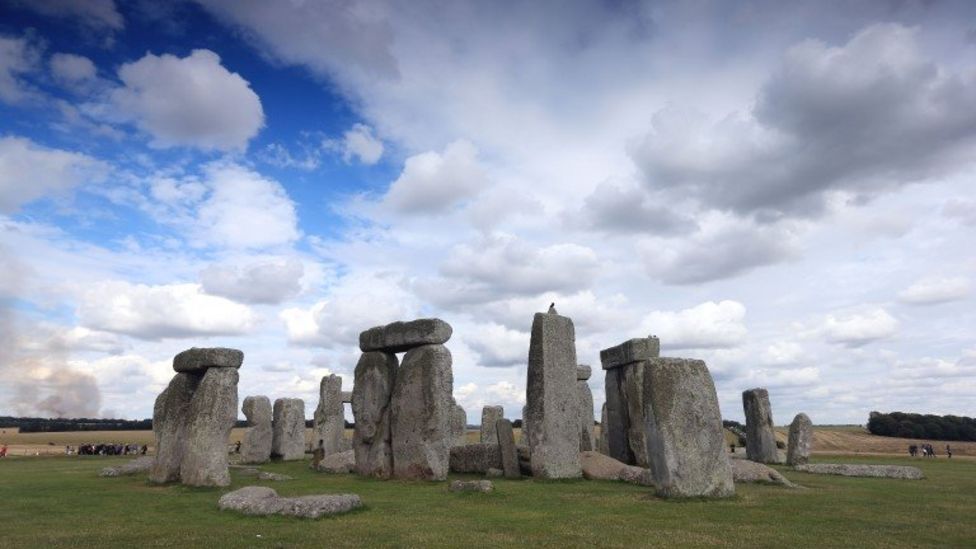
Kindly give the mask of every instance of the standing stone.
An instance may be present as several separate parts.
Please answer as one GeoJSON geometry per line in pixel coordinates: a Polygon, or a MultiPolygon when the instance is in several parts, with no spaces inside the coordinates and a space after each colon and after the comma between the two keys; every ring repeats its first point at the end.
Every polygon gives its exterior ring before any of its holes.
{"type": "Polygon", "coordinates": [[[212,367],[207,369],[192,398],[189,409],[184,454],[180,469],[180,476],[183,484],[193,486],[226,486],[230,484],[227,446],[229,436],[237,418],[238,395],[237,390],[239,375],[236,368],[224,367],[212,367]]]}
{"type": "Polygon", "coordinates": [[[734,495],[733,476],[726,449],[717,395],[712,378],[704,362],[700,360],[672,358],[655,358],[647,361],[643,374],[644,422],[648,447],[647,452],[658,495],[666,497],[729,497],[734,495]]]}
{"type": "Polygon", "coordinates": [[[618,368],[606,370],[605,377],[605,405],[607,409],[606,420],[601,428],[606,432],[608,452],[609,456],[625,464],[634,464],[634,458],[628,442],[627,432],[629,425],[627,420],[628,416],[625,404],[620,388],[621,374],[622,370],[618,368]]]}
{"type": "Polygon", "coordinates": [[[480,438],[480,442],[485,443],[493,443],[497,440],[496,425],[498,420],[504,418],[504,411],[502,406],[494,405],[496,406],[484,406],[482,412],[480,438]]]}
{"type": "Polygon", "coordinates": [[[272,445],[272,407],[269,398],[265,396],[249,396],[244,399],[242,410],[248,422],[249,427],[244,436],[241,447],[242,463],[255,464],[264,463],[270,460],[272,445]]]}
{"type": "Polygon", "coordinates": [[[380,478],[389,478],[393,472],[393,456],[391,446],[391,430],[390,401],[397,373],[398,364],[397,357],[391,353],[377,352],[365,352],[361,356],[355,369],[355,378],[352,399],[352,408],[355,425],[353,443],[357,473],[364,476],[380,478]]]}
{"type": "Polygon", "coordinates": [[[467,416],[464,409],[452,399],[453,403],[452,423],[451,423],[453,446],[458,446],[466,444],[467,420],[467,416]]]}
{"type": "Polygon", "coordinates": [[[594,406],[592,393],[588,384],[588,380],[591,374],[591,367],[584,365],[577,367],[577,389],[579,404],[580,451],[589,451],[595,449],[595,442],[593,433],[594,421],[594,406]]]}
{"type": "Polygon", "coordinates": [[[518,479],[521,475],[518,460],[518,456],[512,424],[509,420],[503,418],[496,421],[496,428],[497,440],[501,454],[502,466],[505,477],[511,479],[518,479]]]}
{"type": "Polygon", "coordinates": [[[273,424],[272,455],[286,461],[304,459],[305,451],[305,411],[303,399],[281,398],[274,401],[273,412],[273,424]]]}
{"type": "Polygon", "coordinates": [[[607,405],[605,401],[601,409],[600,433],[598,445],[598,451],[602,454],[610,456],[608,439],[607,418],[607,405]]]}
{"type": "Polygon", "coordinates": [[[626,432],[629,454],[632,458],[631,464],[644,468],[650,467],[649,459],[647,453],[647,441],[645,425],[644,410],[644,377],[647,361],[641,361],[619,369],[620,373],[620,388],[624,409],[627,416],[627,428],[626,432]]]}
{"type": "Polygon", "coordinates": [[[519,443],[523,446],[528,447],[529,443],[529,436],[530,428],[528,415],[527,410],[527,406],[524,405],[521,410],[522,416],[522,424],[519,443]]]}
{"type": "Polygon", "coordinates": [[[579,401],[575,385],[577,368],[574,325],[570,318],[551,313],[537,313],[534,317],[531,335],[528,361],[526,413],[530,425],[529,442],[531,454],[531,467],[534,476],[552,479],[581,477],[581,470],[579,455],[580,440],[579,417],[579,401]]]}
{"type": "Polygon", "coordinates": [[[812,447],[813,429],[812,423],[809,417],[804,413],[799,413],[795,417],[791,424],[789,429],[787,459],[786,464],[792,466],[806,464],[809,460],[812,447]]]}
{"type": "Polygon", "coordinates": [[[321,445],[323,457],[331,455],[342,451],[342,442],[344,430],[344,412],[341,394],[342,380],[339,376],[333,374],[322,378],[320,384],[320,396],[318,405],[314,413],[312,448],[316,451],[321,445]]]}
{"type": "Polygon", "coordinates": [[[746,443],[747,459],[762,463],[778,463],[779,459],[775,440],[774,427],[769,398],[767,390],[762,387],[743,391],[742,397],[746,421],[746,443]]]}
{"type": "Polygon", "coordinates": [[[177,373],[172,379],[167,387],[157,398],[155,402],[152,425],[156,441],[156,457],[149,474],[149,480],[155,484],[180,481],[180,471],[186,440],[186,427],[190,404],[194,392],[202,376],[188,373],[177,373]]]}
{"type": "Polygon", "coordinates": [[[393,476],[400,479],[445,480],[449,471],[450,449],[453,444],[451,424],[453,412],[453,378],[451,353],[444,345],[434,344],[414,348],[407,352],[397,375],[390,403],[392,426],[393,476]]]}
{"type": "Polygon", "coordinates": [[[600,352],[602,368],[606,371],[605,392],[607,409],[606,422],[600,427],[606,431],[608,455],[626,464],[648,467],[647,444],[644,428],[643,407],[643,377],[646,360],[659,356],[660,343],[656,335],[645,338],[635,338],[600,352]]]}

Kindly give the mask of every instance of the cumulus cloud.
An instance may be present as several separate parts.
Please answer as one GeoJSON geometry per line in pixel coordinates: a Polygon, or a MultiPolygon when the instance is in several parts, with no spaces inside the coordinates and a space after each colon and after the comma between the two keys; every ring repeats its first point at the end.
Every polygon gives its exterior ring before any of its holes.
{"type": "Polygon", "coordinates": [[[642,328],[649,334],[657,335],[660,339],[662,347],[668,349],[697,349],[734,347],[743,342],[748,332],[744,322],[746,307],[737,301],[724,300],[719,302],[709,301],[690,308],[677,311],[655,311],[645,316],[641,323],[642,328]]]}
{"type": "Polygon", "coordinates": [[[463,341],[480,357],[479,365],[489,367],[509,367],[523,365],[527,363],[528,350],[530,337],[528,333],[510,329],[498,324],[479,325],[469,333],[463,334],[463,341]]]}
{"type": "Polygon", "coordinates": [[[818,330],[829,342],[841,344],[848,347],[859,347],[871,342],[891,337],[896,333],[899,325],[898,320],[882,308],[866,308],[868,309],[826,315],[818,330]]]}
{"type": "Polygon", "coordinates": [[[610,183],[603,183],[586,199],[581,213],[589,227],[606,232],[634,233],[641,232],[668,235],[694,232],[698,227],[697,223],[692,219],[675,211],[672,205],[664,198],[655,199],[644,190],[636,186],[627,186],[610,183]]]}
{"type": "Polygon", "coordinates": [[[264,124],[264,112],[259,98],[244,78],[226,69],[217,54],[209,50],[197,49],[184,59],[168,54],[158,56],[148,53],[138,61],[122,65],[117,74],[124,85],[111,93],[111,103],[120,116],[133,122],[152,137],[151,145],[156,147],[191,146],[207,150],[238,150],[246,148],[248,141],[257,134],[264,124]]]}
{"type": "Polygon", "coordinates": [[[67,53],[56,53],[50,57],[49,63],[51,72],[56,80],[69,87],[73,87],[82,85],[95,79],[97,75],[97,70],[93,62],[88,58],[83,56],[67,53]]]}
{"type": "Polygon", "coordinates": [[[23,76],[35,70],[40,60],[40,50],[25,38],[16,38],[0,36],[0,101],[8,103],[17,103],[23,101],[32,94],[31,87],[23,80],[23,76]]]}
{"type": "Polygon", "coordinates": [[[9,213],[17,210],[20,206],[42,197],[63,193],[80,184],[101,180],[108,171],[108,167],[102,162],[83,154],[57,149],[43,147],[26,138],[16,137],[0,137],[0,212],[9,213]]]}
{"type": "Polygon", "coordinates": [[[92,329],[122,334],[146,340],[195,337],[240,335],[250,331],[256,320],[254,313],[247,307],[224,298],[207,295],[198,284],[174,284],[154,286],[117,281],[108,281],[98,283],[87,289],[81,297],[76,313],[82,325],[92,329]]]}
{"type": "Polygon", "coordinates": [[[443,153],[427,152],[413,156],[407,159],[403,170],[399,177],[393,182],[383,200],[397,211],[410,214],[432,214],[446,211],[459,202],[476,194],[487,184],[487,176],[483,167],[477,157],[476,149],[468,141],[457,141],[447,146],[443,153]]]}
{"type": "Polygon", "coordinates": [[[344,133],[341,140],[330,142],[331,146],[340,151],[345,162],[350,162],[354,159],[363,164],[371,165],[378,162],[384,150],[383,143],[374,134],[372,128],[361,123],[357,123],[344,133]]]}
{"type": "Polygon", "coordinates": [[[971,286],[969,280],[964,277],[931,277],[919,280],[898,294],[898,299],[903,302],[916,305],[931,305],[964,299],[969,295],[971,286]]]}
{"type": "Polygon", "coordinates": [[[303,263],[299,259],[289,258],[290,259],[258,261],[242,267],[219,265],[211,265],[201,272],[201,283],[204,290],[210,294],[229,298],[239,302],[258,304],[276,304],[296,296],[301,290],[300,281],[304,273],[303,263]]]}

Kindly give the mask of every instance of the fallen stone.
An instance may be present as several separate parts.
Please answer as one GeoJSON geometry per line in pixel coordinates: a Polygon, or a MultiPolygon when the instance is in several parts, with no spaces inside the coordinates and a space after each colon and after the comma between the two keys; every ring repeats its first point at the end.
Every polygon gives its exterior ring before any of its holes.
{"type": "Polygon", "coordinates": [[[149,480],[153,483],[164,483],[180,481],[180,471],[186,439],[186,424],[192,396],[201,378],[198,374],[178,373],[172,379],[167,387],[157,398],[155,402],[152,425],[156,440],[156,455],[149,474],[149,480]]]}
{"type": "Polygon", "coordinates": [[[575,387],[577,367],[574,324],[570,318],[550,313],[536,313],[533,320],[528,360],[526,416],[531,427],[529,431],[529,445],[531,449],[531,467],[534,476],[548,479],[577,478],[581,476],[579,456],[580,440],[578,395],[575,387]]]}
{"type": "Polygon", "coordinates": [[[786,461],[787,465],[793,466],[805,464],[809,461],[812,446],[813,430],[813,426],[809,417],[804,413],[798,413],[789,427],[787,452],[786,461]]]}
{"type": "Polygon", "coordinates": [[[497,421],[504,418],[504,410],[502,406],[495,405],[493,406],[484,406],[482,411],[480,437],[480,442],[485,443],[492,443],[497,440],[496,425],[497,421]]]}
{"type": "Polygon", "coordinates": [[[777,450],[768,391],[762,387],[744,391],[742,395],[744,411],[746,420],[746,452],[749,460],[764,463],[781,463],[777,450]]]}
{"type": "Polygon", "coordinates": [[[293,477],[286,475],[275,473],[262,471],[257,474],[258,480],[275,481],[284,481],[293,480],[293,477]]]}
{"type": "Polygon", "coordinates": [[[340,452],[345,427],[344,422],[344,412],[341,394],[342,378],[333,374],[321,378],[319,400],[318,405],[313,415],[313,429],[312,450],[321,448],[324,456],[328,456],[340,452]]]}
{"type": "Polygon", "coordinates": [[[641,486],[655,487],[655,483],[652,471],[650,469],[629,465],[625,465],[620,471],[618,475],[618,479],[624,482],[641,486]]]}
{"type": "Polygon", "coordinates": [[[218,502],[218,509],[239,512],[246,515],[270,515],[275,514],[305,518],[318,518],[328,515],[341,514],[363,506],[360,497],[354,494],[316,495],[296,497],[280,497],[275,490],[266,487],[250,486],[223,495],[218,502]]]}
{"type": "Polygon", "coordinates": [[[658,357],[660,352],[660,343],[658,338],[654,336],[644,338],[637,338],[626,341],[618,345],[600,351],[601,364],[604,370],[616,368],[636,362],[658,357]]]}
{"type": "Polygon", "coordinates": [[[387,325],[371,328],[361,333],[359,338],[361,351],[365,352],[378,351],[392,353],[404,352],[416,347],[433,344],[438,345],[446,343],[452,335],[452,328],[448,323],[436,318],[428,318],[405,322],[399,321],[387,325]]]}
{"type": "Polygon", "coordinates": [[[780,473],[776,470],[764,464],[743,459],[736,459],[731,461],[733,474],[733,479],[735,483],[767,483],[781,485],[792,488],[798,487],[787,479],[780,473]]]}
{"type": "Polygon", "coordinates": [[[592,374],[592,368],[588,365],[577,365],[577,381],[583,381],[588,380],[592,374]]]}
{"type": "Polygon", "coordinates": [[[104,477],[113,477],[133,475],[148,472],[151,468],[155,458],[151,456],[142,456],[118,466],[105,467],[100,471],[99,476],[104,477]]]}
{"type": "Polygon", "coordinates": [[[579,405],[580,451],[588,451],[596,449],[596,443],[593,432],[594,424],[594,407],[593,396],[587,381],[577,377],[577,390],[579,405]]]}
{"type": "Polygon", "coordinates": [[[925,479],[924,474],[921,469],[913,466],[844,464],[829,464],[818,463],[794,466],[794,470],[814,474],[821,474],[857,477],[870,477],[915,480],[925,479]]]}
{"type": "Polygon", "coordinates": [[[389,478],[393,472],[393,457],[391,445],[391,430],[390,401],[397,373],[398,361],[394,354],[380,352],[366,352],[361,355],[356,367],[352,403],[355,424],[353,442],[353,448],[355,456],[356,472],[363,476],[379,478],[389,478]]]}
{"type": "Polygon", "coordinates": [[[347,474],[355,471],[355,452],[352,450],[345,451],[327,456],[319,462],[316,470],[320,472],[335,474],[347,474]]]}
{"type": "Polygon", "coordinates": [[[451,473],[473,473],[484,474],[491,468],[504,469],[500,448],[498,444],[482,443],[451,447],[450,452],[449,464],[451,473]]]}
{"type": "Polygon", "coordinates": [[[174,358],[173,367],[176,372],[193,372],[200,373],[209,368],[240,368],[243,361],[243,352],[237,349],[225,348],[194,348],[179,352],[174,358]]]}
{"type": "Polygon", "coordinates": [[[294,398],[281,398],[274,401],[273,412],[273,424],[272,455],[285,461],[300,460],[305,458],[305,409],[303,400],[294,398]]]}
{"type": "Polygon", "coordinates": [[[208,368],[194,393],[187,414],[186,438],[183,457],[180,467],[180,477],[183,484],[191,486],[226,486],[230,484],[227,447],[228,440],[237,418],[239,372],[234,368],[208,368]]]}
{"type": "Polygon", "coordinates": [[[257,476],[263,472],[259,469],[251,467],[239,467],[231,466],[230,468],[240,475],[245,476],[257,476]]]}
{"type": "Polygon", "coordinates": [[[272,407],[269,398],[265,396],[249,396],[244,399],[242,410],[248,423],[248,428],[243,438],[241,448],[241,463],[256,464],[264,463],[270,460],[273,436],[272,425],[272,407]]]}
{"type": "Polygon", "coordinates": [[[493,491],[494,487],[492,482],[488,480],[474,480],[468,481],[456,480],[451,482],[449,489],[452,492],[470,492],[489,493],[493,491]]]}
{"type": "Polygon", "coordinates": [[[400,479],[445,480],[449,471],[449,457],[454,438],[452,431],[452,417],[454,413],[452,359],[450,351],[444,345],[432,344],[414,348],[407,352],[399,369],[390,402],[392,426],[391,433],[391,443],[393,454],[393,476],[400,479]]]}
{"type": "Polygon", "coordinates": [[[596,451],[585,451],[580,453],[580,460],[583,477],[590,480],[618,480],[643,486],[653,486],[653,479],[649,469],[628,465],[596,451]]]}
{"type": "Polygon", "coordinates": [[[520,478],[521,474],[518,461],[518,453],[514,437],[514,433],[511,421],[503,418],[496,421],[496,431],[503,472],[506,478],[515,479],[520,478]]]}

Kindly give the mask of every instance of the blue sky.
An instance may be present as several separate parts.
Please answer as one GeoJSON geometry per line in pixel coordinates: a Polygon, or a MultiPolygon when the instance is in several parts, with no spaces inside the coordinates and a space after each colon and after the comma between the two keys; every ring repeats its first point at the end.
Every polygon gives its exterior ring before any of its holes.
{"type": "MultiPolygon", "coordinates": [[[[0,414],[146,417],[171,374],[171,356],[190,346],[233,346],[245,351],[240,393],[304,398],[310,415],[321,376],[338,373],[350,389],[360,330],[394,320],[436,315],[453,324],[454,392],[473,422],[485,404],[503,404],[509,417],[521,415],[530,318],[552,302],[576,323],[579,361],[597,365],[599,350],[631,337],[658,334],[666,355],[704,358],[715,378],[724,417],[741,418],[741,390],[768,386],[778,423],[801,411],[822,423],[862,423],[872,409],[973,415],[976,384],[973,239],[976,228],[976,10],[968,2],[669,2],[487,3],[285,2],[207,0],[167,3],[104,0],[27,2],[0,0],[0,311],[0,414]]],[[[603,399],[602,375],[590,378],[598,411],[603,399]]]]}

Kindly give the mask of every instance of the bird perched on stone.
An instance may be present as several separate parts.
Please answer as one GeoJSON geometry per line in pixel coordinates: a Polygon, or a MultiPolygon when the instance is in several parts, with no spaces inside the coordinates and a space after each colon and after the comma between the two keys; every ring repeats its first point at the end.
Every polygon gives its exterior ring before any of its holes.
{"type": "Polygon", "coordinates": [[[553,302],[550,306],[548,310],[548,314],[558,314],[556,310],[553,302]]]}

